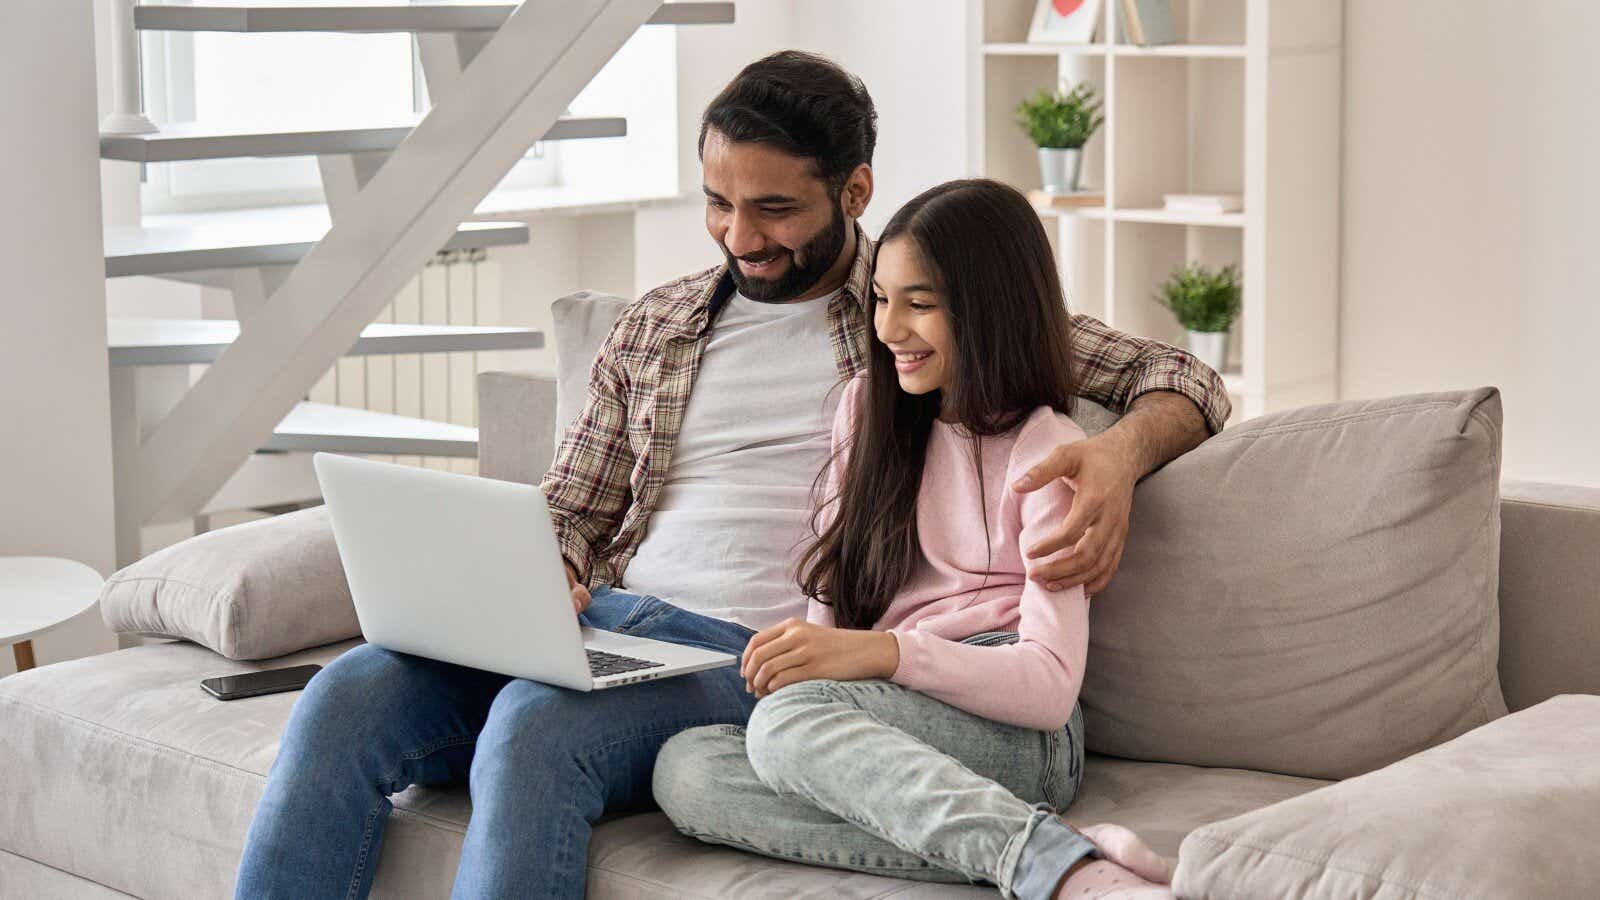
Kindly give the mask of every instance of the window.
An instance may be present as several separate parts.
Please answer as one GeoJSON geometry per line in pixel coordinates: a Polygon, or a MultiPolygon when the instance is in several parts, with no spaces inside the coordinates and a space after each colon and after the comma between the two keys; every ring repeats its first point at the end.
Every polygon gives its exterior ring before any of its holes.
{"type": "MultiPolygon", "coordinates": [[[[146,109],[155,122],[200,122],[209,126],[259,128],[357,127],[405,121],[427,109],[426,85],[411,35],[393,34],[143,32],[142,47],[146,109]]],[[[676,45],[671,28],[641,28],[569,107],[573,115],[625,115],[629,120],[629,138],[574,142],[537,143],[501,184],[503,190],[575,185],[627,171],[632,178],[676,180],[676,45]],[[575,156],[564,167],[563,151],[575,156]]],[[[142,191],[143,209],[149,214],[323,202],[321,182],[314,156],[190,161],[148,165],[142,191]]]]}

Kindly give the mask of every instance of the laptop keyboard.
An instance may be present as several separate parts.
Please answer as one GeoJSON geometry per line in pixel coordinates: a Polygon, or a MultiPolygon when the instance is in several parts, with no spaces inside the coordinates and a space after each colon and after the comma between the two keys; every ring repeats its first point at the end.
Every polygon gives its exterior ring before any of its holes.
{"type": "Polygon", "coordinates": [[[597,678],[633,671],[664,666],[664,663],[604,652],[593,649],[586,649],[590,668],[592,675],[597,678]]]}

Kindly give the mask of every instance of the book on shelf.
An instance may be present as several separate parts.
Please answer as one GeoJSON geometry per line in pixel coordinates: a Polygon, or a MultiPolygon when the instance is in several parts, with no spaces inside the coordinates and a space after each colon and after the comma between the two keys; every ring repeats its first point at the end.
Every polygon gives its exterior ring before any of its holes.
{"type": "Polygon", "coordinates": [[[1027,196],[1031,204],[1037,208],[1053,210],[1104,206],[1104,193],[1099,191],[1081,191],[1069,193],[1057,193],[1040,190],[1031,190],[1027,196]]]}
{"type": "Polygon", "coordinates": [[[1163,195],[1164,207],[1167,211],[1179,212],[1220,214],[1243,211],[1242,195],[1237,194],[1220,193],[1216,194],[1186,194],[1171,193],[1163,195]]]}
{"type": "Polygon", "coordinates": [[[1172,0],[1121,0],[1120,7],[1122,12],[1123,36],[1129,42],[1141,46],[1172,44],[1178,42],[1174,24],[1172,0]]]}

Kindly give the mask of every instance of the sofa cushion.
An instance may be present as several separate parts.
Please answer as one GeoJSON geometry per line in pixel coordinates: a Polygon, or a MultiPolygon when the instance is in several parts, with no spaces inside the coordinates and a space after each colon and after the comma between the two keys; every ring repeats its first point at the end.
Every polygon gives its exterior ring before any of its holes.
{"type": "Polygon", "coordinates": [[[1593,896],[1600,878],[1600,770],[1600,695],[1562,695],[1501,719],[1384,769],[1196,830],[1184,842],[1174,888],[1184,898],[1373,898],[1377,900],[1593,896]]]}
{"type": "Polygon", "coordinates": [[[111,631],[192,641],[231,659],[264,659],[361,635],[360,629],[325,507],[321,506],[207,532],[169,546],[114,573],[104,586],[100,599],[103,618],[111,631]]]}
{"type": "MultiPolygon", "coordinates": [[[[0,849],[129,894],[145,897],[229,897],[248,826],[297,692],[220,703],[197,686],[206,677],[312,662],[326,664],[354,643],[327,646],[262,663],[229,662],[192,643],[145,646],[51,665],[0,680],[0,849]]],[[[662,815],[655,813],[614,819],[597,828],[590,850],[591,897],[870,898],[987,897],[993,888],[909,884],[894,879],[809,867],[698,843],[676,832],[662,815]]],[[[1068,815],[1080,825],[1108,820],[1134,828],[1170,857],[1190,829],[1321,787],[1325,782],[1250,772],[1131,762],[1090,755],[1082,792],[1068,815]]],[[[397,796],[375,879],[374,897],[441,897],[449,895],[471,806],[465,789],[412,788],[397,796]]]]}
{"type": "Polygon", "coordinates": [[[1263,416],[1219,434],[1146,479],[1136,491],[1130,533],[1119,573],[1093,603],[1083,698],[1088,748],[1123,757],[1338,779],[1367,772],[1458,736],[1506,713],[1497,674],[1498,614],[1500,398],[1495,388],[1316,406],[1263,416]]]}
{"type": "Polygon", "coordinates": [[[621,310],[631,301],[619,297],[592,291],[581,291],[558,299],[552,305],[554,343],[557,360],[557,401],[555,439],[558,446],[566,427],[581,413],[585,404],[591,366],[621,310]]]}

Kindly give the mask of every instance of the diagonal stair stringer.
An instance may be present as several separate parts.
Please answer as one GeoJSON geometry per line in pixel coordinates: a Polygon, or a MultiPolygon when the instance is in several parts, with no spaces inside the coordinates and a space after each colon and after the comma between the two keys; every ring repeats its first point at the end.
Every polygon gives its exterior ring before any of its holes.
{"type": "Polygon", "coordinates": [[[630,36],[658,10],[659,0],[527,0],[509,18],[419,125],[339,214],[324,238],[308,252],[263,307],[252,314],[244,330],[143,441],[138,451],[135,485],[121,487],[133,494],[138,522],[188,516],[203,506],[335,360],[348,351],[363,329],[450,236],[630,36]]]}

